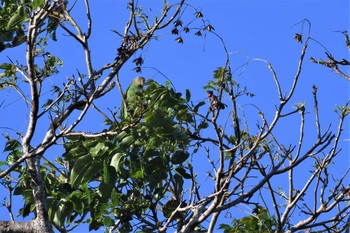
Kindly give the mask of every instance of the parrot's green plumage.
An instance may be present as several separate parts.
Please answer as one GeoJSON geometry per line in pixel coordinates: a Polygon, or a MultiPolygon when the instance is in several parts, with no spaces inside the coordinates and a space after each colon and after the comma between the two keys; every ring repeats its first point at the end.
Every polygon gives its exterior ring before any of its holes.
{"type": "Polygon", "coordinates": [[[136,106],[138,101],[141,100],[137,97],[139,97],[142,91],[145,84],[145,80],[143,77],[139,76],[132,81],[125,94],[124,99],[126,102],[126,106],[123,103],[123,107],[122,116],[125,118],[129,117],[128,116],[128,112],[132,112],[136,106]],[[125,108],[127,105],[129,111],[126,110],[125,108]]]}

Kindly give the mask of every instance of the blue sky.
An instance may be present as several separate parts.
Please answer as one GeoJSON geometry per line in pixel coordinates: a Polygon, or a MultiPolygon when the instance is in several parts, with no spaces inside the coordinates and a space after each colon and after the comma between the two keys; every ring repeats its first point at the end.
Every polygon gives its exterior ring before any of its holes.
{"type": "MultiPolygon", "coordinates": [[[[307,117],[310,130],[314,129],[312,109],[312,85],[316,84],[319,89],[319,99],[322,128],[326,129],[330,123],[334,129],[337,123],[337,117],[334,111],[336,104],[343,105],[349,98],[349,82],[325,68],[307,61],[310,56],[325,59],[324,49],[320,44],[327,48],[336,58],[348,58],[349,54],[345,45],[343,35],[334,31],[349,30],[349,1],[234,1],[197,0],[188,2],[203,13],[204,17],[214,28],[216,33],[222,37],[229,52],[234,78],[256,96],[250,99],[242,99],[241,105],[251,122],[253,129],[256,119],[256,112],[249,103],[257,104],[270,119],[278,100],[270,73],[265,64],[253,59],[258,58],[270,61],[280,80],[283,90],[287,91],[296,72],[302,46],[293,39],[295,33],[307,34],[308,26],[301,27],[300,21],[307,18],[312,24],[311,37],[317,41],[310,41],[299,85],[289,108],[294,104],[305,100],[310,113],[307,117]]],[[[158,34],[158,39],[153,41],[142,51],[145,61],[142,75],[148,78],[152,78],[161,83],[165,83],[165,77],[156,71],[159,70],[174,83],[177,90],[183,92],[189,87],[194,102],[204,100],[206,96],[203,86],[212,78],[213,71],[219,66],[224,66],[226,57],[219,39],[209,33],[198,38],[191,33],[181,35],[185,43],[179,44],[174,41],[177,36],[170,34],[171,28],[158,34]]],[[[127,18],[126,1],[98,0],[90,0],[93,23],[93,35],[90,43],[95,69],[112,60],[116,55],[118,37],[110,29],[123,30],[127,18]]],[[[48,48],[53,54],[61,58],[64,62],[61,74],[51,80],[60,84],[65,81],[65,77],[76,73],[76,68],[85,73],[85,68],[82,50],[77,43],[71,43],[67,37],[58,32],[58,42],[53,42],[48,48]]],[[[5,95],[3,91],[0,96],[0,134],[9,132],[14,136],[13,132],[1,127],[11,127],[19,131],[25,132],[28,119],[26,106],[18,100],[18,96],[13,91],[5,95]]],[[[276,133],[286,143],[297,143],[298,133],[298,118],[280,123],[276,133]]],[[[119,107],[121,101],[115,89],[102,101],[96,101],[100,109],[119,107]]],[[[7,56],[24,62],[24,47],[22,47],[0,53],[0,62],[7,62],[7,56]]],[[[121,70],[120,76],[125,89],[131,81],[137,74],[133,70],[133,64],[129,63],[121,70]]],[[[101,129],[102,125],[96,123],[96,116],[93,112],[77,129],[87,129],[92,131],[101,129]]],[[[77,21],[83,25],[85,24],[85,15],[83,1],[78,1],[72,13],[77,16],[77,21]]],[[[155,15],[159,10],[158,1],[146,1],[145,9],[152,8],[155,15]]],[[[41,124],[39,131],[36,135],[35,142],[39,143],[47,127],[46,123],[41,124]]],[[[349,162],[348,156],[341,156],[340,163],[336,166],[341,170],[348,166],[349,162]]],[[[340,144],[344,147],[343,154],[349,154],[349,142],[343,140],[340,144]]],[[[348,121],[344,133],[344,140],[350,133],[348,121]]],[[[192,19],[194,11],[188,7],[187,14],[192,19]]],[[[225,121],[229,112],[221,115],[221,121],[225,121]]],[[[3,147],[4,139],[0,137],[0,151],[3,147]]],[[[315,137],[312,130],[308,135],[312,138],[315,137]]],[[[5,192],[1,191],[0,200],[5,192]]],[[[223,102],[229,99],[224,96],[223,102]]]]}

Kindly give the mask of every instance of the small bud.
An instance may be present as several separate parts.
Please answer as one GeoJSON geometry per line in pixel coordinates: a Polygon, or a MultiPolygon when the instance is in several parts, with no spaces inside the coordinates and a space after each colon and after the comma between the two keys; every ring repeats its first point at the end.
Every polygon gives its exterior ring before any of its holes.
{"type": "Polygon", "coordinates": [[[133,63],[135,63],[136,66],[139,66],[143,64],[143,60],[142,57],[139,57],[135,59],[134,58],[133,63]]]}
{"type": "Polygon", "coordinates": [[[202,35],[201,31],[198,31],[194,34],[197,36],[202,36],[202,35]]]}
{"type": "Polygon", "coordinates": [[[172,34],[177,35],[179,34],[179,30],[176,28],[174,28],[171,32],[172,34]]]}
{"type": "Polygon", "coordinates": [[[298,42],[302,43],[302,38],[301,34],[295,33],[295,35],[293,39],[294,39],[298,42]]]}
{"type": "Polygon", "coordinates": [[[206,31],[207,29],[210,33],[210,31],[214,31],[214,27],[213,26],[209,24],[209,26],[208,24],[205,28],[206,31]]]}
{"type": "Polygon", "coordinates": [[[203,18],[203,16],[202,12],[198,11],[195,13],[195,17],[198,18],[203,18]]]}
{"type": "Polygon", "coordinates": [[[174,23],[175,28],[176,27],[179,26],[183,26],[181,25],[183,24],[181,20],[176,20],[174,23]]]}
{"type": "Polygon", "coordinates": [[[138,66],[134,68],[135,72],[140,73],[141,71],[141,67],[138,66]]]}
{"type": "Polygon", "coordinates": [[[182,44],[183,42],[183,41],[182,37],[179,37],[175,39],[176,41],[177,42],[182,44]]]}

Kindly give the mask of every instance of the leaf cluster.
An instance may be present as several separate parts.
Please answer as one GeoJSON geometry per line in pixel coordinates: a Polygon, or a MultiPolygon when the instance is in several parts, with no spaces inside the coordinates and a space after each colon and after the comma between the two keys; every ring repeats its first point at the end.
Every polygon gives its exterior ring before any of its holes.
{"type": "Polygon", "coordinates": [[[225,233],[236,233],[257,232],[266,233],[270,232],[274,232],[275,228],[277,225],[277,223],[273,216],[271,216],[266,208],[257,205],[253,211],[252,215],[247,216],[240,219],[233,219],[232,224],[231,226],[227,224],[221,224],[219,229],[223,229],[225,233]]]}
{"type": "MultiPolygon", "coordinates": [[[[119,122],[106,122],[109,127],[104,131],[119,131],[115,136],[105,136],[89,138],[81,136],[66,136],[65,151],[61,160],[59,156],[56,161],[57,166],[64,168],[59,172],[48,164],[41,167],[48,198],[49,217],[58,229],[66,224],[73,225],[84,220],[87,213],[90,213],[89,223],[91,229],[97,229],[103,226],[111,226],[119,221],[118,228],[121,232],[132,230],[132,219],[139,218],[146,213],[152,213],[151,222],[156,222],[168,217],[173,207],[170,202],[163,200],[167,196],[172,196],[172,202],[180,204],[180,198],[183,188],[184,179],[191,178],[186,162],[190,155],[186,150],[190,141],[186,132],[185,123],[191,120],[187,107],[187,100],[168,86],[163,86],[151,80],[139,97],[143,99],[142,104],[134,109],[134,115],[129,119],[123,119],[119,122]],[[156,215],[156,209],[162,209],[161,216],[156,215]],[[138,121],[134,126],[130,127],[134,121],[138,121]],[[120,132],[120,127],[125,127],[120,132]]],[[[27,189],[20,189],[18,193],[24,194],[27,189]]],[[[30,206],[29,211],[33,211],[34,206],[30,206]]],[[[150,226],[138,226],[145,229],[150,226]]],[[[26,203],[31,203],[29,198],[26,203]]]]}
{"type": "Polygon", "coordinates": [[[7,48],[17,46],[21,44],[26,41],[25,31],[25,27],[24,23],[28,20],[31,14],[39,7],[43,6],[44,0],[23,1],[17,0],[2,0],[0,6],[0,52],[7,48]]]}

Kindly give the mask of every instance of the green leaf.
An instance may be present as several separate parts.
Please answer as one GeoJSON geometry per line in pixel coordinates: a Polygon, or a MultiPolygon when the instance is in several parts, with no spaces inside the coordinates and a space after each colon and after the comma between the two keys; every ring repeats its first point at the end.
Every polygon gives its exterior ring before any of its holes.
{"type": "Polygon", "coordinates": [[[128,132],[124,131],[121,131],[116,137],[116,141],[118,142],[123,139],[123,138],[127,136],[128,132]]]}
{"type": "Polygon", "coordinates": [[[111,166],[115,168],[116,172],[119,172],[121,167],[123,164],[123,159],[126,155],[122,153],[116,153],[112,158],[110,164],[111,166]]]}
{"type": "Polygon", "coordinates": [[[90,165],[87,169],[81,181],[83,183],[91,181],[93,177],[97,176],[98,173],[102,170],[103,166],[103,165],[102,161],[101,161],[93,160],[90,165]]]}
{"type": "Polygon", "coordinates": [[[191,98],[191,94],[189,89],[186,89],[186,101],[189,102],[191,98]]]}
{"type": "Polygon", "coordinates": [[[172,199],[170,200],[164,205],[162,209],[163,211],[164,216],[167,218],[169,218],[173,212],[177,207],[179,204],[180,203],[176,200],[172,199]]]}
{"type": "Polygon", "coordinates": [[[5,147],[4,152],[7,151],[12,151],[16,149],[19,149],[21,146],[20,142],[16,140],[12,139],[11,139],[7,141],[5,147]]]}
{"type": "Polygon", "coordinates": [[[301,110],[305,108],[306,102],[307,101],[301,101],[301,102],[294,104],[293,108],[294,107],[296,109],[301,110]]]}
{"type": "Polygon", "coordinates": [[[110,178],[110,174],[109,169],[108,171],[109,166],[104,159],[103,164],[103,178],[105,183],[109,183],[110,178]]]}
{"type": "Polygon", "coordinates": [[[16,66],[12,64],[7,63],[3,63],[1,64],[0,65],[0,69],[4,70],[5,72],[2,74],[1,75],[2,77],[6,76],[4,77],[10,77],[14,76],[17,71],[16,70],[16,66]]]}
{"type": "Polygon", "coordinates": [[[89,231],[96,230],[100,228],[101,227],[101,223],[94,219],[91,219],[91,221],[89,225],[89,231]]]}
{"type": "Polygon", "coordinates": [[[74,161],[79,158],[87,154],[89,154],[88,153],[86,149],[82,147],[72,143],[66,143],[65,147],[66,151],[63,155],[64,158],[69,161],[74,161]],[[71,149],[70,145],[76,145],[76,147],[72,147],[71,149]]]}
{"type": "Polygon", "coordinates": [[[218,67],[214,72],[213,78],[214,77],[215,79],[219,79],[221,80],[225,75],[227,71],[224,67],[218,67]]]}
{"type": "Polygon", "coordinates": [[[73,206],[74,211],[81,215],[83,213],[84,209],[84,205],[82,199],[83,199],[82,194],[80,191],[75,191],[68,197],[73,206]]]}
{"type": "Polygon", "coordinates": [[[81,182],[90,180],[90,178],[97,174],[97,172],[101,170],[102,166],[101,167],[101,162],[94,160],[92,156],[90,154],[86,154],[76,160],[73,166],[70,178],[70,184],[73,186],[77,186],[81,184],[81,182]]]}
{"type": "Polygon", "coordinates": [[[12,194],[17,195],[24,195],[22,196],[30,195],[32,194],[32,190],[29,188],[24,187],[20,186],[18,186],[14,189],[14,193],[12,194]]]}
{"type": "Polygon", "coordinates": [[[167,80],[166,81],[166,85],[164,86],[169,87],[171,84],[171,82],[167,80]]]}
{"type": "Polygon", "coordinates": [[[111,198],[112,204],[113,206],[117,206],[119,205],[121,201],[118,194],[117,195],[116,189],[113,189],[111,193],[111,198]]]}
{"type": "Polygon", "coordinates": [[[187,152],[181,151],[183,150],[179,150],[175,152],[171,158],[171,162],[174,164],[180,164],[187,160],[189,156],[189,153],[187,152]]]}
{"type": "Polygon", "coordinates": [[[42,106],[42,107],[46,107],[53,103],[55,101],[52,99],[48,99],[42,106]]]}
{"type": "Polygon", "coordinates": [[[106,143],[101,142],[100,141],[97,145],[89,149],[89,154],[90,152],[93,157],[98,157],[96,156],[100,157],[106,152],[107,152],[109,148],[104,144],[106,143]]]}
{"type": "Polygon", "coordinates": [[[190,179],[192,178],[190,174],[189,175],[183,167],[177,167],[176,169],[175,167],[175,172],[179,175],[185,178],[186,179],[190,179]]]}
{"type": "Polygon", "coordinates": [[[208,128],[209,126],[209,125],[206,121],[202,121],[198,126],[198,128],[199,130],[208,128]]]}
{"type": "Polygon", "coordinates": [[[350,113],[350,109],[347,105],[343,106],[338,106],[337,104],[335,112],[339,114],[341,117],[345,117],[350,113]]]}
{"type": "Polygon", "coordinates": [[[65,215],[61,212],[64,212],[65,204],[66,203],[60,202],[59,201],[58,205],[56,205],[55,209],[50,210],[53,212],[53,217],[52,215],[53,219],[52,220],[55,224],[55,225],[59,226],[63,226],[65,218],[65,215]]]}
{"type": "Polygon", "coordinates": [[[96,146],[99,142],[99,140],[93,139],[85,140],[85,138],[82,142],[83,146],[86,148],[91,148],[96,146]]]}
{"type": "MultiPolygon", "coordinates": [[[[175,182],[176,186],[176,189],[179,194],[183,191],[184,179],[183,179],[184,177],[176,173],[174,176],[174,180],[177,182],[175,182]]],[[[185,170],[185,176],[189,176],[190,175],[186,173],[186,172],[185,170]]]]}
{"type": "Polygon", "coordinates": [[[219,230],[220,229],[224,230],[224,233],[227,233],[234,232],[234,231],[233,227],[230,226],[226,224],[220,224],[219,230]]]}
{"type": "Polygon", "coordinates": [[[133,171],[135,172],[130,174],[132,176],[130,177],[141,179],[145,178],[144,177],[144,172],[141,170],[137,171],[133,171]]]}
{"type": "MultiPolygon", "coordinates": [[[[6,161],[7,161],[8,165],[11,165],[17,162],[17,161],[23,154],[21,150],[16,150],[12,151],[12,152],[8,154],[6,161]]],[[[21,168],[21,166],[19,166],[15,169],[18,170],[22,169],[21,168]]]]}
{"type": "Polygon", "coordinates": [[[205,105],[205,101],[203,101],[199,102],[196,106],[195,104],[193,111],[196,113],[197,113],[200,107],[204,105],[205,105]]]}
{"type": "Polygon", "coordinates": [[[106,227],[111,226],[115,223],[114,222],[110,217],[106,216],[103,218],[103,222],[104,226],[108,226],[106,227]]]}
{"type": "Polygon", "coordinates": [[[10,30],[18,24],[19,24],[25,20],[28,17],[25,11],[25,9],[23,5],[20,5],[16,12],[15,13],[10,19],[8,22],[6,30],[10,30]]]}
{"type": "Polygon", "coordinates": [[[44,3],[45,0],[33,0],[32,5],[33,10],[34,10],[39,7],[41,7],[44,3]]]}
{"type": "MultiPolygon", "coordinates": [[[[6,165],[7,165],[7,163],[3,161],[0,161],[0,167],[6,165]]],[[[0,172],[2,171],[1,169],[0,172]]]]}
{"type": "Polygon", "coordinates": [[[114,190],[116,179],[117,181],[117,175],[116,171],[113,167],[108,165],[109,164],[104,163],[104,167],[103,169],[104,175],[104,179],[101,183],[99,187],[99,190],[102,196],[102,202],[107,202],[111,196],[112,194],[112,190],[114,190]]]}
{"type": "Polygon", "coordinates": [[[130,147],[130,146],[135,140],[133,136],[134,135],[129,135],[125,137],[121,140],[120,145],[120,146],[129,147],[130,147]]]}

